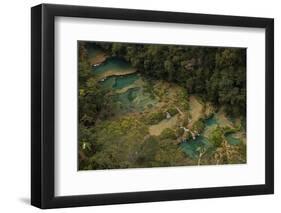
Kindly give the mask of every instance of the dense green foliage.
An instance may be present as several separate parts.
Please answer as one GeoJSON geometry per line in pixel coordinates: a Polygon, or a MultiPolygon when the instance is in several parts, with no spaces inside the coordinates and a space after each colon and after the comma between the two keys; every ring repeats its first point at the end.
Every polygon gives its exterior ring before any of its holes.
{"type": "Polygon", "coordinates": [[[201,119],[200,119],[194,123],[192,130],[198,132],[196,133],[201,133],[204,129],[205,128],[204,121],[201,119]]]}
{"type": "Polygon", "coordinates": [[[245,116],[246,112],[245,108],[246,100],[246,49],[242,48],[229,48],[207,47],[184,46],[168,45],[151,45],[137,44],[115,43],[97,43],[103,48],[107,50],[110,54],[124,57],[131,62],[133,66],[138,68],[139,71],[150,78],[161,79],[176,83],[185,87],[190,94],[195,94],[199,95],[205,100],[209,101],[218,106],[225,106],[225,111],[232,116],[245,116]]]}
{"type": "Polygon", "coordinates": [[[163,130],[160,136],[160,139],[171,139],[175,140],[177,138],[174,130],[170,129],[171,128],[167,128],[163,130]]]}
{"type": "Polygon", "coordinates": [[[235,158],[230,158],[228,153],[230,149],[225,146],[225,135],[245,128],[246,108],[246,50],[235,48],[198,47],[169,45],[154,45],[92,42],[79,42],[79,122],[79,169],[87,170],[96,169],[107,169],[191,165],[197,165],[196,160],[190,158],[183,153],[179,146],[179,141],[193,139],[193,133],[200,134],[205,130],[204,118],[213,116],[213,112],[195,121],[192,126],[188,127],[189,123],[189,95],[195,95],[200,96],[203,103],[210,102],[218,109],[223,107],[225,112],[232,117],[241,117],[241,127],[234,129],[224,129],[218,125],[211,133],[209,139],[212,144],[217,150],[216,158],[206,157],[202,154],[207,150],[201,149],[200,164],[210,164],[233,162],[246,162],[240,155],[246,156],[246,146],[241,144],[233,151],[235,158]],[[176,101],[171,105],[167,104],[169,100],[163,100],[163,108],[153,111],[153,101],[149,106],[149,110],[145,113],[136,113],[132,115],[119,115],[116,111],[118,103],[114,102],[110,91],[103,89],[100,82],[93,76],[88,49],[100,48],[109,56],[116,56],[124,58],[146,78],[147,82],[143,87],[144,93],[148,94],[152,100],[165,99],[169,86],[165,89],[154,87],[155,79],[171,82],[168,85],[180,85],[181,91],[176,94],[176,101]],[[170,121],[180,116],[183,121],[170,128],[166,128],[157,136],[149,134],[149,127],[163,121],[170,121]],[[183,126],[190,128],[190,131],[184,131],[183,126]]]}
{"type": "Polygon", "coordinates": [[[163,112],[154,112],[156,113],[151,113],[148,118],[147,117],[146,123],[151,125],[159,123],[161,121],[166,118],[166,114],[163,112]]]}
{"type": "Polygon", "coordinates": [[[210,136],[210,140],[213,144],[213,145],[217,147],[221,146],[221,145],[223,141],[224,133],[222,128],[218,127],[212,132],[212,135],[210,136]]]}
{"type": "Polygon", "coordinates": [[[173,131],[168,129],[159,137],[149,137],[143,140],[144,136],[148,134],[147,126],[141,124],[133,118],[123,118],[110,122],[105,122],[101,125],[97,125],[94,133],[88,132],[91,130],[80,130],[80,137],[92,142],[92,153],[88,151],[88,147],[82,147],[85,158],[81,160],[79,165],[81,169],[91,170],[92,169],[107,169],[145,167],[179,165],[183,165],[188,160],[176,145],[169,139],[175,139],[175,135],[173,131]]]}
{"type": "Polygon", "coordinates": [[[174,108],[171,108],[166,111],[172,116],[176,115],[178,112],[178,110],[174,108]]]}
{"type": "Polygon", "coordinates": [[[83,125],[88,126],[94,125],[98,117],[99,113],[106,103],[104,98],[105,94],[100,88],[100,85],[92,78],[90,70],[91,70],[91,67],[87,57],[87,51],[83,42],[79,47],[79,124],[83,125]]]}

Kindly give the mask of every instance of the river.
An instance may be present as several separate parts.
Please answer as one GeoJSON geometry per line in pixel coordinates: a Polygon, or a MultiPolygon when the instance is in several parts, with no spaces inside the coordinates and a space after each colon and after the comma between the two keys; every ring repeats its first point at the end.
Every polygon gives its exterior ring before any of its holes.
{"type": "MultiPolygon", "coordinates": [[[[115,94],[112,96],[118,106],[116,107],[119,109],[119,113],[125,113],[135,111],[142,112],[148,105],[153,106],[157,101],[151,98],[150,95],[145,92],[140,82],[143,81],[143,77],[139,73],[135,72],[130,74],[121,75],[120,72],[126,73],[127,70],[132,68],[131,64],[121,58],[115,57],[108,58],[102,63],[92,68],[92,72],[96,75],[103,75],[110,72],[111,75],[107,76],[100,81],[103,89],[115,91],[115,94]],[[117,75],[113,74],[116,72],[120,73],[117,75]]],[[[211,152],[213,146],[211,142],[207,140],[206,133],[207,131],[219,125],[219,121],[217,120],[216,115],[208,119],[204,120],[205,128],[202,134],[194,139],[187,140],[180,143],[180,147],[185,154],[194,159],[198,157],[199,153],[202,148],[207,148],[211,152]]],[[[240,140],[236,138],[231,134],[225,136],[229,144],[236,145],[240,143],[240,140]]]]}

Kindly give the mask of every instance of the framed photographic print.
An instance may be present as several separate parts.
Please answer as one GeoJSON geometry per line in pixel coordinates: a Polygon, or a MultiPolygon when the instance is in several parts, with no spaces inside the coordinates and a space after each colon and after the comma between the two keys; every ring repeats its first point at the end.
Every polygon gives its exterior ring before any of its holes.
{"type": "Polygon", "coordinates": [[[274,20],[269,18],[261,18],[137,10],[43,4],[31,8],[32,70],[32,81],[31,200],[32,205],[42,208],[52,208],[97,205],[160,201],[249,195],[270,194],[274,191],[274,154],[273,150],[274,132],[274,20]]]}

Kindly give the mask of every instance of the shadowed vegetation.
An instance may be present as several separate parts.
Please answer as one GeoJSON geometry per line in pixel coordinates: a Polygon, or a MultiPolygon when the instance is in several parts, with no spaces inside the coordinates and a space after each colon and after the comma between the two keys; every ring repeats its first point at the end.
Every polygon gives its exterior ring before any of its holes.
{"type": "Polygon", "coordinates": [[[246,48],[201,47],[169,45],[88,42],[78,42],[79,102],[79,170],[133,168],[193,165],[233,164],[246,163],[246,48]]]}

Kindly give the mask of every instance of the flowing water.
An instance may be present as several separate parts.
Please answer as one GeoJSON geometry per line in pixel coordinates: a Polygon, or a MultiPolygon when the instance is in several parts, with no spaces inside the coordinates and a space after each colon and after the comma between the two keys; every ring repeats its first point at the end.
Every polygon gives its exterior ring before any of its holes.
{"type": "MultiPolygon", "coordinates": [[[[130,74],[115,76],[110,76],[100,82],[103,88],[115,92],[113,98],[117,104],[117,108],[119,113],[126,112],[124,113],[135,111],[142,111],[145,107],[152,106],[158,101],[150,97],[150,94],[144,92],[143,88],[136,84],[136,81],[142,78],[139,73],[134,73],[130,74]],[[123,91],[117,94],[116,91],[121,89],[128,88],[123,91]]],[[[194,139],[184,141],[179,145],[185,154],[194,159],[198,158],[199,153],[205,148],[208,148],[208,150],[212,150],[213,145],[208,140],[206,136],[208,131],[218,125],[219,123],[215,115],[210,118],[205,120],[205,128],[203,133],[199,136],[194,139]]],[[[121,58],[116,57],[106,58],[106,61],[101,64],[91,69],[94,74],[101,74],[108,71],[118,71],[127,70],[133,67],[128,62],[121,58]]],[[[239,144],[240,140],[236,138],[230,133],[226,138],[229,144],[234,145],[239,144]]],[[[94,51],[90,54],[97,54],[94,51]]]]}
{"type": "MultiPolygon", "coordinates": [[[[112,97],[117,106],[118,113],[123,113],[135,111],[140,111],[144,110],[147,106],[151,106],[155,104],[157,100],[153,100],[150,96],[150,94],[144,92],[144,90],[141,86],[136,83],[137,81],[142,79],[140,75],[136,72],[131,74],[117,75],[112,75],[101,81],[102,88],[113,92],[112,97]]],[[[93,73],[98,75],[110,71],[116,71],[120,72],[125,71],[133,67],[122,58],[114,57],[109,58],[103,63],[97,66],[92,69],[93,73]]]]}
{"type": "Polygon", "coordinates": [[[200,150],[204,148],[208,148],[212,147],[212,145],[204,135],[205,132],[209,130],[208,129],[213,127],[217,125],[218,123],[217,118],[216,120],[215,116],[211,116],[213,117],[207,119],[204,121],[205,125],[205,129],[203,133],[199,136],[197,136],[194,140],[192,139],[187,140],[182,142],[180,145],[181,148],[185,154],[194,159],[198,157],[200,150]]]}
{"type": "Polygon", "coordinates": [[[195,140],[191,139],[183,142],[180,146],[181,148],[184,152],[186,154],[190,157],[194,159],[196,159],[199,154],[199,152],[201,148],[210,146],[210,144],[208,140],[203,136],[197,136],[195,140]]]}
{"type": "Polygon", "coordinates": [[[121,89],[129,86],[134,83],[134,82],[140,78],[138,74],[134,73],[133,74],[129,74],[124,76],[112,76],[105,79],[102,83],[102,85],[108,89],[121,89]]]}

